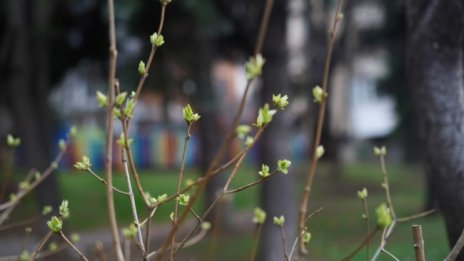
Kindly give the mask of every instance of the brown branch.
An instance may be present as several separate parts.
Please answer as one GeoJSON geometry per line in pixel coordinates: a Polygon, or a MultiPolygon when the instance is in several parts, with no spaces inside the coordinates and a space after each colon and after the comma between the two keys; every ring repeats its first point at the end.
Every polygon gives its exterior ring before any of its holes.
{"type": "MultiPolygon", "coordinates": [[[[299,220],[299,226],[300,234],[303,233],[306,226],[305,221],[307,210],[307,206],[309,201],[309,197],[318,161],[316,151],[320,143],[326,108],[326,99],[323,99],[320,103],[319,111],[317,119],[316,130],[313,143],[310,167],[308,172],[300,207],[299,220]]],[[[339,18],[344,0],[338,0],[337,3],[335,15],[332,26],[329,32],[329,37],[325,57],[323,78],[322,85],[322,89],[327,93],[328,85],[328,80],[333,49],[336,34],[340,20],[339,18]]],[[[299,249],[301,254],[307,253],[304,242],[301,239],[299,249]]]]}
{"type": "Polygon", "coordinates": [[[87,261],[89,261],[88,260],[82,252],[68,239],[62,231],[61,231],[58,233],[67,244],[77,253],[82,260],[87,261]]]}
{"type": "Polygon", "coordinates": [[[422,234],[422,227],[419,225],[414,225],[412,226],[413,240],[413,244],[415,251],[416,261],[425,261],[424,242],[422,234]]]}
{"type": "Polygon", "coordinates": [[[407,222],[412,220],[426,216],[431,214],[435,212],[436,210],[434,209],[432,209],[421,213],[409,216],[401,218],[397,218],[396,221],[399,223],[407,222]]]}
{"type": "Polygon", "coordinates": [[[42,217],[42,215],[38,215],[31,218],[29,218],[25,220],[19,221],[5,225],[0,227],[0,232],[15,228],[27,225],[32,223],[38,220],[42,217]]]}
{"type": "Polygon", "coordinates": [[[107,0],[109,33],[109,39],[110,43],[109,52],[109,62],[108,85],[108,95],[107,118],[106,138],[105,157],[105,179],[107,183],[106,185],[107,203],[109,222],[111,232],[113,248],[116,253],[116,257],[118,261],[123,261],[124,257],[122,251],[118,228],[115,211],[113,190],[112,181],[112,160],[113,138],[113,119],[114,97],[114,90],[116,83],[116,64],[117,56],[116,35],[115,28],[114,5],[114,0],[107,0]]]}
{"type": "Polygon", "coordinates": [[[281,225],[280,227],[279,225],[280,229],[281,237],[283,246],[284,256],[286,261],[290,261],[287,249],[287,240],[285,235],[284,226],[285,225],[281,225]]]}
{"type": "Polygon", "coordinates": [[[445,261],[455,261],[460,253],[464,246],[464,229],[457,241],[448,255],[444,260],[445,261]]]}

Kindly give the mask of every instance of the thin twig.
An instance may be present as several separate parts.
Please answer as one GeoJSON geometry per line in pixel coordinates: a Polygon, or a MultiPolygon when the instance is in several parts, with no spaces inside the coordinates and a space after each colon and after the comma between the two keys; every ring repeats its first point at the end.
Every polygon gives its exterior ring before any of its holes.
{"type": "Polygon", "coordinates": [[[398,261],[400,260],[390,252],[383,248],[382,251],[384,253],[391,257],[393,260],[398,261]]]}
{"type": "Polygon", "coordinates": [[[282,225],[278,227],[280,227],[280,229],[281,237],[283,246],[284,256],[286,261],[290,261],[289,258],[288,252],[287,249],[287,242],[285,233],[284,229],[284,225],[282,225]]]}
{"type": "MultiPolygon", "coordinates": [[[[93,176],[96,178],[102,183],[106,185],[107,182],[92,170],[90,169],[86,170],[93,176]]],[[[129,193],[121,190],[113,186],[112,186],[114,191],[118,192],[119,193],[124,195],[129,196],[129,193]]]]}
{"type": "Polygon", "coordinates": [[[422,232],[422,227],[419,225],[414,225],[412,226],[413,240],[413,244],[415,251],[416,261],[425,261],[424,242],[422,232]]]}
{"type": "MultiPolygon", "coordinates": [[[[326,99],[323,99],[320,103],[316,127],[312,149],[310,166],[305,184],[303,195],[300,207],[299,218],[299,230],[302,234],[306,226],[305,221],[309,199],[311,189],[318,161],[316,151],[320,143],[326,107],[326,99]]],[[[338,0],[336,8],[335,16],[333,20],[332,26],[329,32],[329,36],[325,56],[324,69],[322,85],[322,89],[327,93],[328,85],[328,80],[333,49],[336,34],[340,20],[339,18],[344,0],[338,0]]],[[[304,242],[300,239],[300,245],[299,249],[301,254],[307,253],[304,242]]]]}
{"type": "Polygon", "coordinates": [[[249,260],[252,261],[256,260],[255,259],[257,250],[260,237],[262,228],[262,226],[261,224],[257,224],[256,228],[253,242],[253,246],[250,258],[249,260]]]}
{"type": "Polygon", "coordinates": [[[146,252],[143,240],[141,228],[139,224],[139,220],[137,212],[137,209],[131,183],[130,176],[127,159],[127,153],[125,149],[122,149],[122,161],[123,163],[127,186],[128,186],[129,196],[131,207],[132,213],[135,223],[137,227],[137,233],[138,239],[141,249],[143,253],[147,253],[146,252]]]}
{"type": "Polygon", "coordinates": [[[131,254],[131,243],[132,241],[128,239],[124,239],[124,254],[125,260],[130,260],[131,254]]]}
{"type": "Polygon", "coordinates": [[[366,247],[366,253],[367,261],[371,260],[370,259],[370,240],[368,236],[370,233],[369,218],[369,214],[367,201],[367,197],[366,197],[362,198],[363,209],[364,211],[364,216],[366,231],[366,236],[367,240],[366,247]]]}
{"type": "Polygon", "coordinates": [[[464,229],[457,241],[448,255],[444,260],[445,261],[455,261],[461,252],[464,246],[464,229]]]}
{"type": "Polygon", "coordinates": [[[340,260],[343,261],[348,261],[352,259],[367,243],[370,239],[376,235],[379,230],[379,229],[377,226],[376,229],[372,230],[368,236],[366,236],[362,242],[348,255],[342,259],[340,260]]]}
{"type": "Polygon", "coordinates": [[[409,216],[400,218],[398,218],[395,220],[399,223],[407,222],[415,219],[427,216],[435,212],[436,210],[434,209],[432,209],[421,213],[409,216]]]}
{"type": "Polygon", "coordinates": [[[82,260],[87,261],[89,261],[88,260],[84,254],[68,239],[62,231],[60,231],[59,234],[63,239],[79,256],[82,260]]]}
{"type": "MultiPolygon", "coordinates": [[[[179,193],[181,189],[182,180],[185,164],[185,159],[187,150],[188,142],[190,138],[190,132],[192,125],[192,123],[188,123],[188,125],[186,131],[184,140],[184,144],[182,153],[181,162],[178,178],[177,189],[177,193],[179,193]]],[[[177,219],[179,202],[180,201],[176,200],[174,209],[173,226],[177,226],[177,219]]],[[[171,251],[170,260],[173,260],[174,255],[174,251],[175,239],[176,235],[174,234],[171,240],[171,251]]]]}
{"type": "Polygon", "coordinates": [[[396,215],[394,209],[394,208],[391,197],[390,188],[389,184],[388,173],[385,164],[385,159],[384,155],[381,155],[379,156],[380,160],[381,170],[383,175],[384,181],[382,185],[384,187],[386,194],[387,203],[390,210],[391,214],[394,219],[396,219],[396,215]]]}
{"type": "Polygon", "coordinates": [[[50,231],[40,240],[35,249],[31,255],[31,259],[32,261],[36,259],[37,255],[45,245],[49,239],[53,232],[51,231],[50,231]]]}

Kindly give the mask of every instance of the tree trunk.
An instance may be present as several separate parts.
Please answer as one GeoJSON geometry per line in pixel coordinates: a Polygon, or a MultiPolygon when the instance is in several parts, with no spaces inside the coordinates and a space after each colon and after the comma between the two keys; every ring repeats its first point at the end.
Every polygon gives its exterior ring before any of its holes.
{"type": "MultiPolygon", "coordinates": [[[[291,169],[288,175],[279,174],[268,180],[262,184],[262,204],[264,209],[267,213],[268,218],[263,228],[263,233],[261,239],[262,245],[260,253],[261,260],[272,261],[280,261],[284,259],[283,245],[279,227],[273,224],[272,218],[275,216],[285,215],[285,231],[287,239],[287,249],[290,249],[291,245],[296,237],[296,209],[297,209],[295,197],[295,173],[291,169]]],[[[264,102],[272,102],[272,94],[276,94],[280,93],[289,95],[290,103],[292,98],[290,91],[290,84],[287,69],[287,47],[286,43],[287,9],[287,0],[276,0],[273,9],[270,19],[269,27],[264,47],[263,57],[267,60],[263,70],[263,98],[264,102]]],[[[277,161],[280,159],[288,158],[290,154],[290,139],[292,136],[290,115],[285,112],[279,112],[264,132],[261,147],[262,163],[269,165],[271,169],[276,168],[277,161]]]]}
{"type": "MultiPolygon", "coordinates": [[[[464,1],[408,0],[407,5],[408,33],[407,59],[408,81],[412,88],[415,100],[415,106],[425,150],[427,166],[432,172],[431,178],[433,189],[436,194],[439,206],[444,215],[450,244],[454,245],[464,227],[464,220],[461,212],[464,207],[464,153],[464,102],[463,65],[464,7],[464,1]]],[[[457,260],[463,260],[464,254],[463,252],[457,260]]]]}
{"type": "MultiPolygon", "coordinates": [[[[44,6],[39,6],[35,1],[23,0],[9,1],[8,26],[12,29],[14,42],[11,52],[11,60],[8,65],[10,73],[6,87],[6,91],[17,134],[22,138],[25,153],[24,168],[34,168],[40,171],[44,170],[50,163],[51,159],[50,152],[51,124],[50,111],[48,105],[48,79],[46,43],[45,38],[43,38],[41,29],[45,28],[46,19],[43,12],[44,6]]],[[[56,178],[52,174],[36,190],[39,205],[58,205],[56,178]]]]}

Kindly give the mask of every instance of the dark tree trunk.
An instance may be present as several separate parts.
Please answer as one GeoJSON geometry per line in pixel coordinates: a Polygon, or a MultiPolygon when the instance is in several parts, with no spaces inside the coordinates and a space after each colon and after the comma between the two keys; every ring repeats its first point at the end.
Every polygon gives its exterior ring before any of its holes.
{"type": "MultiPolygon", "coordinates": [[[[262,184],[262,205],[268,217],[263,229],[263,233],[261,239],[262,245],[260,253],[261,260],[272,261],[279,261],[284,259],[283,246],[279,228],[272,221],[273,216],[285,215],[285,230],[288,243],[287,249],[290,249],[292,243],[296,236],[296,221],[295,178],[295,174],[291,169],[288,175],[279,174],[262,184]]],[[[263,57],[267,60],[263,70],[263,98],[264,102],[272,102],[272,94],[276,94],[280,93],[288,95],[291,103],[292,96],[287,68],[287,54],[285,37],[286,33],[287,17],[287,0],[276,0],[273,9],[270,19],[269,27],[264,47],[263,57]]],[[[262,162],[269,165],[271,169],[275,168],[278,160],[289,157],[290,139],[292,136],[291,120],[289,116],[286,112],[279,112],[267,128],[263,136],[261,147],[262,162]]]]}
{"type": "MultiPolygon", "coordinates": [[[[46,21],[46,13],[42,13],[46,7],[41,6],[35,1],[21,0],[9,1],[8,25],[13,33],[13,44],[10,57],[8,82],[6,86],[6,93],[14,121],[16,133],[22,138],[25,153],[24,168],[34,168],[40,171],[45,169],[51,161],[50,150],[51,124],[50,111],[48,105],[48,72],[46,39],[42,36],[46,21]]],[[[37,188],[36,193],[39,205],[58,205],[56,177],[52,175],[37,188]]]]}
{"type": "MultiPolygon", "coordinates": [[[[464,96],[463,73],[464,1],[408,0],[407,5],[408,31],[407,76],[413,91],[418,119],[425,150],[427,167],[431,172],[432,189],[436,194],[439,206],[445,218],[450,244],[454,245],[464,227],[464,222],[462,209],[464,209],[464,138],[464,96]]],[[[464,252],[457,259],[463,260],[464,252]]]]}

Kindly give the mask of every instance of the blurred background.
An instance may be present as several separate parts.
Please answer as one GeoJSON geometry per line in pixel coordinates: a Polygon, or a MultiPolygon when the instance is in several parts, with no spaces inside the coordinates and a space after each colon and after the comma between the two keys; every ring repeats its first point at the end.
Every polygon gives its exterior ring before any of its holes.
{"type": "MultiPolygon", "coordinates": [[[[56,174],[52,176],[21,204],[10,220],[20,220],[39,211],[43,205],[58,205],[63,198],[70,201],[72,217],[67,225],[70,231],[82,232],[82,248],[92,249],[96,238],[108,239],[104,187],[89,175],[75,172],[71,166],[84,155],[88,155],[95,171],[103,176],[105,141],[105,111],[97,106],[94,93],[107,90],[108,42],[106,1],[92,0],[5,0],[0,3],[0,136],[3,140],[10,133],[22,138],[22,145],[15,151],[0,145],[1,201],[6,200],[9,193],[16,191],[17,183],[30,168],[45,170],[59,149],[56,143],[65,136],[71,126],[77,126],[78,132],[56,174]]],[[[329,84],[329,102],[322,140],[327,151],[317,173],[309,210],[325,209],[311,220],[309,227],[313,237],[309,247],[312,260],[337,260],[349,253],[365,235],[361,204],[355,192],[367,186],[372,211],[384,198],[380,168],[372,152],[373,146],[386,145],[388,149],[387,163],[392,181],[393,199],[401,216],[417,213],[434,205],[427,192],[427,183],[420,164],[422,156],[409,90],[405,82],[404,64],[406,33],[406,19],[403,1],[349,0],[344,7],[344,18],[335,44],[329,84]]],[[[163,34],[166,42],[157,52],[154,64],[136,107],[130,130],[134,158],[148,191],[155,195],[174,192],[184,142],[185,124],[182,118],[182,108],[188,103],[203,116],[194,128],[187,152],[187,178],[196,178],[204,172],[231,123],[246,85],[244,65],[253,52],[264,2],[244,0],[175,0],[168,6],[163,34]]],[[[252,88],[241,122],[251,124],[256,118],[258,108],[276,93],[287,94],[291,103],[286,111],[277,115],[263,138],[251,152],[234,183],[235,187],[254,181],[261,162],[271,165],[285,157],[293,162],[289,176],[276,177],[258,187],[239,193],[221,204],[219,214],[222,220],[202,243],[181,252],[178,260],[246,260],[251,250],[253,225],[250,220],[252,207],[262,206],[270,217],[286,214],[288,238],[295,238],[297,209],[308,164],[311,141],[317,110],[311,95],[311,88],[321,83],[328,32],[335,5],[334,0],[275,0],[263,53],[266,63],[262,77],[252,88]]],[[[134,91],[139,79],[137,64],[148,57],[150,49],[149,36],[158,28],[160,8],[157,0],[119,0],[115,2],[118,53],[117,74],[122,91],[134,91]]],[[[435,215],[418,221],[424,225],[428,256],[433,260],[444,257],[447,252],[447,242],[441,218],[435,215]]],[[[262,236],[261,260],[281,260],[281,241],[269,223],[262,236]]],[[[404,260],[414,260],[409,224],[403,226],[392,240],[391,251],[404,260]]],[[[14,255],[23,232],[17,230],[0,236],[0,255],[14,255]]],[[[116,196],[117,209],[121,227],[132,221],[127,198],[116,196]]],[[[227,171],[210,183],[202,202],[211,202],[227,176],[227,171]]],[[[124,187],[119,149],[114,147],[115,184],[124,187]]],[[[154,222],[162,228],[170,226],[168,217],[173,207],[169,205],[158,211],[154,222]]],[[[233,156],[242,146],[238,140],[227,150],[233,156]]],[[[115,139],[122,129],[118,121],[115,125],[115,139]]],[[[362,252],[354,260],[365,260],[362,252]]],[[[41,232],[42,222],[34,225],[41,232]]],[[[204,203],[195,206],[200,212],[204,203]]]]}

